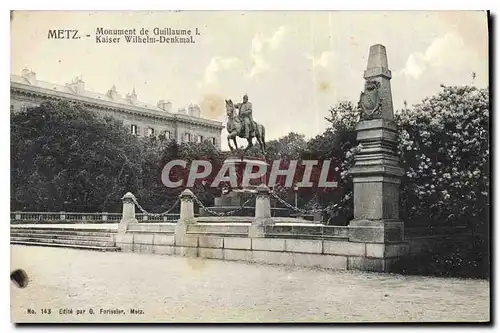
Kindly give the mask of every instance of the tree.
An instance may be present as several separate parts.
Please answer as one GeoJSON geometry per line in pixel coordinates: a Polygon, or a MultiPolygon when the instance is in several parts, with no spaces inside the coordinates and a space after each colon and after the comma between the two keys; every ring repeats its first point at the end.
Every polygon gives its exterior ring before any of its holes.
{"type": "Polygon", "coordinates": [[[45,103],[38,107],[19,113],[11,114],[11,209],[16,210],[57,211],[83,211],[87,212],[108,211],[116,211],[121,205],[119,198],[127,191],[136,191],[140,185],[138,181],[141,170],[138,162],[140,149],[137,139],[129,134],[120,122],[108,117],[100,117],[88,110],[68,102],[45,103]]]}
{"type": "Polygon", "coordinates": [[[490,158],[489,153],[489,89],[478,89],[474,87],[452,87],[444,86],[438,95],[425,99],[411,110],[404,110],[395,117],[400,130],[399,149],[403,168],[407,171],[402,181],[403,214],[408,225],[414,225],[422,221],[443,225],[472,224],[481,229],[487,226],[489,207],[490,158]]]}
{"type": "Polygon", "coordinates": [[[355,127],[359,119],[359,112],[352,102],[343,101],[338,103],[329,110],[330,116],[325,119],[331,124],[325,132],[308,141],[307,149],[303,154],[304,159],[330,160],[332,170],[338,183],[338,187],[332,190],[326,189],[317,192],[318,203],[326,210],[327,220],[332,224],[347,224],[352,217],[353,211],[352,188],[352,178],[348,172],[354,163],[354,156],[357,150],[355,127]]]}
{"type": "MultiPolygon", "coordinates": [[[[158,137],[152,136],[139,138],[141,150],[140,155],[141,177],[140,181],[141,185],[135,194],[136,198],[144,209],[150,213],[160,213],[169,210],[176,201],[182,190],[181,188],[167,188],[162,182],[162,172],[165,165],[170,161],[180,158],[180,150],[179,146],[175,140],[167,139],[163,134],[158,137]]],[[[176,212],[174,207],[173,213],[176,212]]]]}

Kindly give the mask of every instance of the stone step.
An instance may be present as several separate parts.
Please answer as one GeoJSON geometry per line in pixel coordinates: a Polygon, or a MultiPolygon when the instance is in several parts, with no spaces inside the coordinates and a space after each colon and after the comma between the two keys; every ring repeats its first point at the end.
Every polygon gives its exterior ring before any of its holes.
{"type": "Polygon", "coordinates": [[[78,235],[64,234],[42,233],[38,233],[32,234],[34,233],[16,232],[11,232],[11,237],[27,237],[38,238],[61,239],[85,240],[100,241],[111,241],[113,240],[112,236],[108,236],[100,234],[96,235],[78,235]]]}
{"type": "Polygon", "coordinates": [[[110,247],[115,246],[114,241],[102,241],[82,240],[60,239],[44,238],[40,238],[29,236],[25,237],[11,237],[11,242],[14,241],[28,242],[47,243],[51,244],[52,243],[58,244],[77,245],[91,246],[104,247],[110,247]]]}
{"type": "Polygon", "coordinates": [[[33,246],[56,247],[67,248],[80,249],[100,251],[107,251],[105,252],[112,251],[120,251],[120,248],[115,246],[107,246],[103,247],[99,246],[84,245],[74,244],[69,244],[47,243],[38,242],[22,241],[15,241],[11,240],[10,244],[20,245],[33,246]]]}
{"type": "Polygon", "coordinates": [[[44,234],[48,233],[53,234],[71,235],[94,236],[110,236],[116,233],[105,229],[73,229],[51,228],[15,228],[11,227],[11,233],[14,233],[39,234],[39,233],[44,234]]]}

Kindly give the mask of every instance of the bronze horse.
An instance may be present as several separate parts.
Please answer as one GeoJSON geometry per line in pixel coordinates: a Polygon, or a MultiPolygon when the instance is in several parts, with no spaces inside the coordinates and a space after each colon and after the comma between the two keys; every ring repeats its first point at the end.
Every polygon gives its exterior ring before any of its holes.
{"type": "Polygon", "coordinates": [[[238,149],[236,137],[247,138],[248,144],[244,151],[246,151],[254,145],[252,141],[255,136],[260,146],[262,154],[265,154],[265,127],[261,124],[256,123],[258,122],[253,121],[253,131],[251,131],[249,137],[245,137],[244,126],[243,122],[238,115],[235,115],[235,108],[233,103],[231,99],[225,101],[228,120],[226,127],[229,134],[227,136],[229,148],[233,151],[233,147],[230,141],[233,140],[236,149],[238,149]]]}

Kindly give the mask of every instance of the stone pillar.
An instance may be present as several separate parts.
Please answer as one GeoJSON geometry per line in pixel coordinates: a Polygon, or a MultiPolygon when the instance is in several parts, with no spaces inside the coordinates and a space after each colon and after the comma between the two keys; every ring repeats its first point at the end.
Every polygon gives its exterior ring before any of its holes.
{"type": "Polygon", "coordinates": [[[194,218],[194,195],[192,191],[188,189],[185,189],[180,195],[180,219],[181,221],[186,220],[188,220],[194,218]]]}
{"type": "Polygon", "coordinates": [[[107,212],[103,212],[102,215],[102,221],[107,221],[108,219],[108,214],[107,212]]]}
{"type": "Polygon", "coordinates": [[[192,191],[186,188],[180,195],[180,218],[175,228],[175,246],[184,246],[187,232],[187,228],[188,224],[195,223],[194,218],[194,195],[192,191]]]}
{"type": "Polygon", "coordinates": [[[255,217],[249,229],[249,237],[253,238],[265,236],[265,226],[272,226],[274,223],[271,217],[270,190],[266,185],[262,184],[257,187],[257,191],[255,209],[255,217]]]}
{"type": "Polygon", "coordinates": [[[137,224],[138,222],[135,216],[135,205],[134,201],[135,197],[131,192],[127,192],[122,198],[123,205],[122,212],[122,218],[119,223],[118,230],[119,233],[124,233],[127,231],[129,224],[137,224]]]}
{"type": "Polygon", "coordinates": [[[65,212],[61,211],[59,212],[60,220],[66,220],[66,216],[65,212]]]}
{"type": "Polygon", "coordinates": [[[357,139],[362,148],[355,158],[355,166],[349,171],[353,175],[354,213],[354,218],[349,224],[352,228],[350,234],[350,241],[377,243],[398,242],[403,241],[403,224],[399,217],[399,204],[400,180],[404,173],[403,169],[399,165],[399,160],[396,148],[397,142],[397,128],[394,122],[391,87],[390,83],[391,72],[388,68],[386,50],[383,45],[378,44],[370,47],[368,65],[364,75],[366,81],[365,90],[361,96],[359,106],[362,112],[361,121],[356,125],[357,139]]]}

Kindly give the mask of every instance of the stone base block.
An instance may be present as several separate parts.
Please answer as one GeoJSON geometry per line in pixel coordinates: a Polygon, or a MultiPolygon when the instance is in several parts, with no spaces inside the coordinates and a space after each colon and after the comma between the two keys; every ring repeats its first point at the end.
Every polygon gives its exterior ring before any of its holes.
{"type": "Polygon", "coordinates": [[[400,259],[396,258],[379,258],[357,257],[348,257],[348,269],[351,270],[372,271],[379,272],[391,272],[395,264],[400,259]]]}
{"type": "Polygon", "coordinates": [[[385,259],[381,258],[354,257],[348,257],[348,269],[351,270],[371,271],[380,272],[385,272],[385,259]]]}
{"type": "Polygon", "coordinates": [[[174,246],[162,245],[153,245],[153,252],[154,254],[165,255],[171,255],[175,254],[175,248],[174,246]]]}
{"type": "MultiPolygon", "coordinates": [[[[249,237],[254,238],[260,238],[265,237],[265,228],[268,226],[273,226],[274,224],[273,220],[269,217],[258,217],[260,218],[255,218],[251,225],[250,226],[248,231],[249,237]]],[[[260,209],[257,206],[256,210],[260,209]]]]}
{"type": "Polygon", "coordinates": [[[254,239],[252,239],[252,250],[277,251],[285,251],[285,239],[257,238],[254,239]]]}
{"type": "Polygon", "coordinates": [[[130,225],[127,230],[129,232],[151,232],[151,233],[160,231],[159,230],[159,225],[156,223],[136,223],[138,224],[130,225]]]}
{"type": "Polygon", "coordinates": [[[176,235],[175,240],[175,244],[176,246],[187,247],[197,247],[198,245],[198,238],[197,236],[193,236],[177,237],[176,235]]]}
{"type": "Polygon", "coordinates": [[[323,254],[330,254],[344,256],[365,256],[365,243],[356,243],[345,241],[328,241],[324,240],[323,243],[323,254]]]}
{"type": "Polygon", "coordinates": [[[175,243],[175,236],[172,234],[160,233],[158,233],[154,235],[153,244],[156,245],[164,245],[162,246],[169,245],[174,245],[175,243]]]}
{"type": "Polygon", "coordinates": [[[246,250],[242,250],[224,249],[223,251],[224,259],[226,260],[241,261],[245,261],[249,262],[252,261],[253,256],[252,251],[246,250]]]}
{"type": "Polygon", "coordinates": [[[347,270],[347,257],[343,256],[326,255],[314,254],[309,254],[295,253],[293,256],[294,261],[294,265],[298,266],[309,267],[316,267],[328,269],[336,269],[347,270]]]}
{"type": "Polygon", "coordinates": [[[235,237],[225,237],[224,240],[224,248],[227,249],[239,249],[250,250],[251,248],[251,238],[235,237]]]}
{"type": "Polygon", "coordinates": [[[323,242],[320,240],[312,240],[290,239],[286,239],[285,244],[285,250],[289,252],[313,253],[317,254],[321,254],[323,250],[323,242]]]}
{"type": "Polygon", "coordinates": [[[253,225],[249,226],[248,232],[248,236],[251,238],[264,238],[265,236],[265,227],[263,226],[259,226],[251,224],[253,225]]]}
{"type": "Polygon", "coordinates": [[[178,255],[188,257],[197,257],[198,255],[198,248],[194,247],[184,247],[180,246],[182,247],[175,247],[175,255],[178,255]]]}
{"type": "Polygon", "coordinates": [[[173,223],[171,224],[159,224],[159,232],[168,232],[173,234],[175,231],[175,225],[177,225],[173,223]]]}
{"type": "Polygon", "coordinates": [[[151,244],[142,244],[134,243],[133,246],[133,252],[144,253],[153,253],[153,245],[151,244]]]}
{"type": "Polygon", "coordinates": [[[409,247],[410,249],[409,243],[388,244],[372,243],[366,243],[366,256],[374,258],[397,258],[405,256],[409,254],[409,247]]]}
{"type": "Polygon", "coordinates": [[[198,255],[198,256],[203,258],[220,259],[224,259],[224,254],[222,249],[220,248],[199,248],[198,255]]]}
{"type": "Polygon", "coordinates": [[[129,244],[133,244],[134,235],[133,234],[121,233],[117,233],[116,236],[115,240],[117,244],[122,244],[124,243],[129,244]]]}
{"type": "Polygon", "coordinates": [[[396,220],[352,220],[349,225],[350,229],[349,242],[356,242],[383,243],[392,242],[399,242],[403,241],[403,222],[396,220]]]}
{"type": "Polygon", "coordinates": [[[199,236],[198,239],[198,246],[201,248],[223,248],[224,239],[223,237],[209,236],[199,236]]]}
{"type": "Polygon", "coordinates": [[[280,265],[293,265],[293,254],[291,253],[282,252],[260,251],[253,251],[253,256],[252,261],[260,263],[280,265]]]}
{"type": "Polygon", "coordinates": [[[120,248],[121,252],[133,252],[133,244],[131,243],[116,243],[116,246],[120,248]]]}
{"type": "Polygon", "coordinates": [[[135,233],[134,236],[134,244],[147,244],[152,245],[153,243],[153,237],[156,236],[152,233],[135,233]]]}
{"type": "Polygon", "coordinates": [[[124,219],[122,218],[119,223],[118,228],[118,233],[125,233],[130,226],[133,226],[138,225],[138,220],[134,218],[126,218],[124,219]]]}

